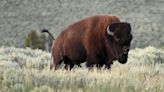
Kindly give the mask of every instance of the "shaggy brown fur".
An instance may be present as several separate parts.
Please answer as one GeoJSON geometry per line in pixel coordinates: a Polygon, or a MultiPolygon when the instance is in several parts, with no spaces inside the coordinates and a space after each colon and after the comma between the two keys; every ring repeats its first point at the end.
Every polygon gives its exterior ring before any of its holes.
{"type": "Polygon", "coordinates": [[[130,24],[128,23],[122,22],[115,16],[101,15],[97,15],[99,16],[93,16],[79,21],[69,26],[62,32],[59,35],[53,43],[52,50],[52,61],[50,67],[51,70],[54,65],[55,69],[64,61],[66,65],[66,69],[68,64],[69,66],[70,64],[70,70],[75,64],[80,66],[80,63],[87,62],[87,67],[91,67],[95,64],[99,67],[103,66],[105,64],[108,69],[113,62],[113,60],[117,60],[121,63],[126,63],[131,40],[132,40],[131,29],[130,24]],[[109,27],[110,31],[113,32],[114,36],[107,33],[107,27],[109,27]],[[125,50],[127,51],[126,55],[124,51],[125,50]]]}

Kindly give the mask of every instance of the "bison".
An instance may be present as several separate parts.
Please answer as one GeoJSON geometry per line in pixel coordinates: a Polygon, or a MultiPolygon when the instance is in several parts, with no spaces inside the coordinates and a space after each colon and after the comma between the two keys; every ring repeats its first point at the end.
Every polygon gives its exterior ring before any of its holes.
{"type": "Polygon", "coordinates": [[[56,70],[60,64],[64,61],[65,65],[66,64],[65,68],[67,68],[69,64],[70,65],[70,69],[75,65],[79,65],[79,67],[81,63],[86,62],[86,66],[88,67],[92,67],[93,65],[97,65],[97,67],[101,67],[105,64],[107,68],[110,68],[111,64],[113,64],[113,60],[118,60],[121,64],[125,64],[127,62],[129,49],[130,49],[131,39],[132,41],[131,27],[129,23],[125,22],[121,22],[118,17],[109,15],[98,15],[96,16],[92,16],[81,20],[69,26],[61,32],[57,38],[53,41],[52,49],[51,54],[52,52],[52,61],[50,65],[51,70],[54,66],[56,70]]]}

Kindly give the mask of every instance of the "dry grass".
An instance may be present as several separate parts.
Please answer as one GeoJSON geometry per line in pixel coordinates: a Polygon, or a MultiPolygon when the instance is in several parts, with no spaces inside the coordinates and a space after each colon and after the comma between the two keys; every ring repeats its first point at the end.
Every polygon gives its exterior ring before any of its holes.
{"type": "Polygon", "coordinates": [[[113,66],[111,70],[97,70],[95,67],[92,71],[88,71],[85,67],[81,68],[75,68],[71,71],[67,71],[62,68],[54,72],[53,71],[49,71],[50,53],[45,52],[38,50],[24,49],[20,49],[11,47],[9,48],[5,48],[1,47],[0,50],[0,92],[57,92],[163,92],[164,90],[164,51],[157,49],[153,47],[148,47],[144,49],[139,49],[131,50],[130,53],[128,63],[124,65],[120,64],[116,61],[113,66]]]}

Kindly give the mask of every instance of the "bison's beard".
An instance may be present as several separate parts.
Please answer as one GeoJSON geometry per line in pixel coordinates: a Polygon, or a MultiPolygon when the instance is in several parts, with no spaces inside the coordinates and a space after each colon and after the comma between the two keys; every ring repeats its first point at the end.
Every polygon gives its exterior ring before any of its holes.
{"type": "Polygon", "coordinates": [[[123,54],[119,57],[118,61],[122,64],[125,64],[126,63],[128,58],[128,54],[123,54]]]}

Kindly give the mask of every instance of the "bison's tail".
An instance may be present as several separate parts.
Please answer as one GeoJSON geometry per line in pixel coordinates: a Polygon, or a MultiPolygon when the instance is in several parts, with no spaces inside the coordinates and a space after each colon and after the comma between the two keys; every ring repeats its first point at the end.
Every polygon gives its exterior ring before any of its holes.
{"type": "Polygon", "coordinates": [[[42,29],[41,32],[44,33],[44,32],[48,33],[50,37],[54,40],[54,38],[52,34],[46,29],[42,29]]]}

